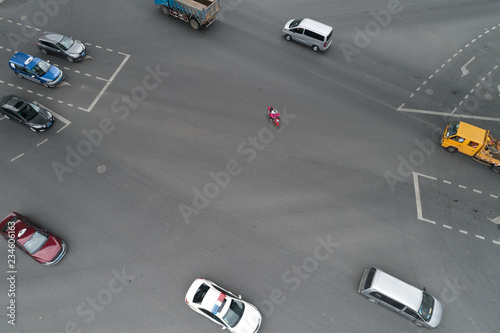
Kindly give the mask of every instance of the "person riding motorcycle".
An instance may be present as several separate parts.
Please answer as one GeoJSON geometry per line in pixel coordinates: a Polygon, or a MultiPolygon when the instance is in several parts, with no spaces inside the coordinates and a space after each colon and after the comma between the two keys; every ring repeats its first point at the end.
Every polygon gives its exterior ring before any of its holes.
{"type": "Polygon", "coordinates": [[[272,107],[269,107],[268,109],[269,113],[269,117],[272,119],[280,118],[278,117],[280,116],[279,112],[272,107]]]}

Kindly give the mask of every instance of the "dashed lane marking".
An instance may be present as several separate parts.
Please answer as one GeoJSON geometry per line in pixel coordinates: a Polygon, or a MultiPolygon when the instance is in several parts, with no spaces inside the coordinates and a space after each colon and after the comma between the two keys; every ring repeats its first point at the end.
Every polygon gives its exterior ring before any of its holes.
{"type": "MultiPolygon", "coordinates": [[[[425,219],[423,215],[421,197],[419,185],[419,177],[420,177],[437,181],[437,178],[419,173],[413,172],[413,176],[415,193],[416,200],[417,218],[422,221],[432,224],[437,225],[437,222],[426,218],[425,219]]],[[[449,230],[453,230],[452,226],[446,224],[442,224],[442,227],[449,230]]],[[[475,234],[475,238],[483,240],[487,240],[484,236],[475,234]]],[[[469,234],[467,230],[458,229],[459,232],[465,235],[469,234]]],[[[479,194],[483,194],[483,191],[478,190],[473,188],[472,192],[479,194]]],[[[490,198],[498,199],[499,197],[493,194],[489,194],[490,198]]],[[[453,183],[447,180],[443,180],[443,183],[451,185],[453,183]]],[[[467,189],[467,187],[463,185],[458,184],[458,187],[462,189],[467,189]]],[[[492,240],[493,244],[500,245],[500,241],[492,240]]],[[[488,218],[491,222],[492,220],[488,218]]]]}

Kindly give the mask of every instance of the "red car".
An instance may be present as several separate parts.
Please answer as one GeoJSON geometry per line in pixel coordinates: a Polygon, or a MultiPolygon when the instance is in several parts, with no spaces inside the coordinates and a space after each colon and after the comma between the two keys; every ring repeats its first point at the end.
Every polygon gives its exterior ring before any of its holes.
{"type": "Polygon", "coordinates": [[[57,264],[66,253],[67,249],[66,243],[31,221],[26,217],[18,213],[14,212],[6,217],[0,224],[0,234],[10,242],[14,242],[18,248],[25,252],[38,262],[49,266],[57,264]]]}

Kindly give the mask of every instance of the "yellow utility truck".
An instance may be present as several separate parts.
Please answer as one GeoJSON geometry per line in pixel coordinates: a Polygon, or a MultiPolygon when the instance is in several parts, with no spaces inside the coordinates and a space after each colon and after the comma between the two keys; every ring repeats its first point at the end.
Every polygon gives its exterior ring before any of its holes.
{"type": "Polygon", "coordinates": [[[477,162],[490,166],[492,171],[496,173],[500,173],[500,140],[493,138],[489,130],[482,129],[464,122],[452,122],[446,128],[441,139],[441,144],[448,152],[453,153],[458,151],[472,157],[477,162]]]}

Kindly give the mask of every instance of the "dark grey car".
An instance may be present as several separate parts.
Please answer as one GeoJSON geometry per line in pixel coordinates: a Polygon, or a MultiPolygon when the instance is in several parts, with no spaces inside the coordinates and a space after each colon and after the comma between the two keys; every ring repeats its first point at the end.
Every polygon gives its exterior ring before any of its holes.
{"type": "Polygon", "coordinates": [[[7,95],[0,100],[0,111],[7,119],[16,120],[28,126],[32,131],[37,132],[44,131],[50,127],[53,124],[54,120],[52,113],[20,97],[13,95],[7,95]]]}
{"type": "Polygon", "coordinates": [[[40,37],[37,43],[37,45],[42,53],[47,54],[51,54],[59,56],[65,58],[70,62],[74,62],[83,60],[87,53],[86,48],[83,43],[72,38],[59,34],[51,32],[45,31],[40,37]]]}

